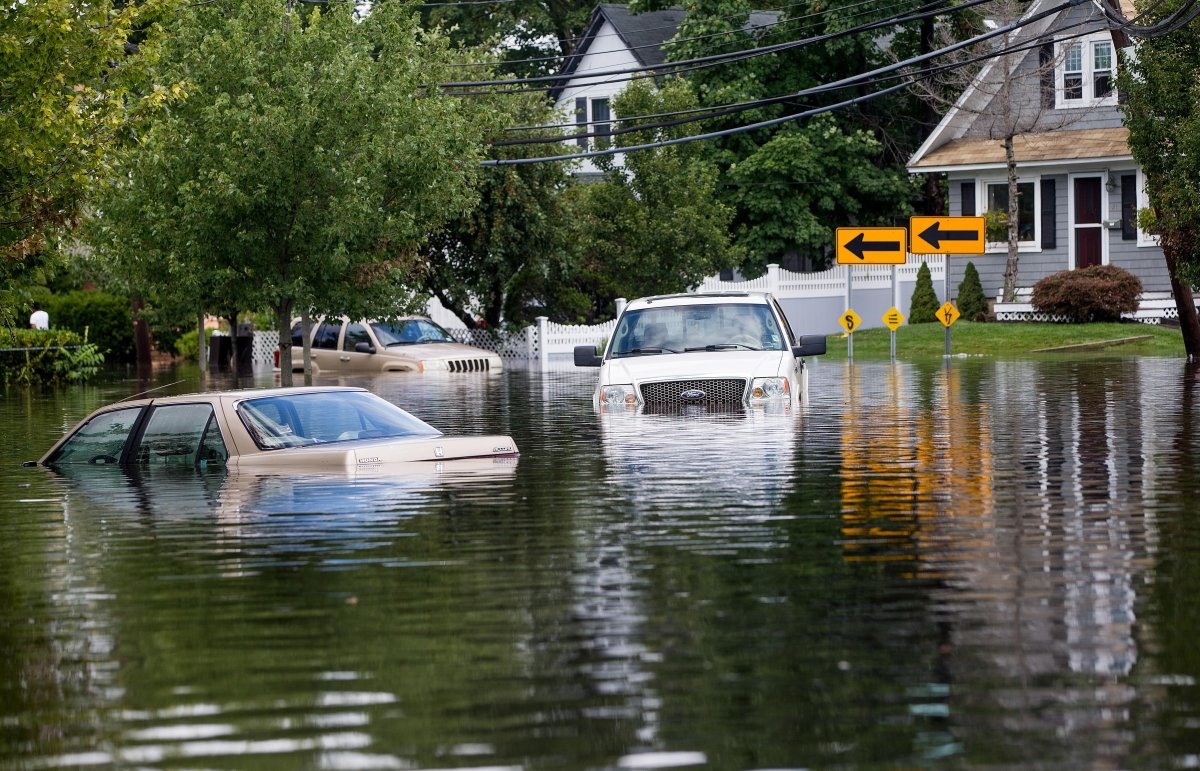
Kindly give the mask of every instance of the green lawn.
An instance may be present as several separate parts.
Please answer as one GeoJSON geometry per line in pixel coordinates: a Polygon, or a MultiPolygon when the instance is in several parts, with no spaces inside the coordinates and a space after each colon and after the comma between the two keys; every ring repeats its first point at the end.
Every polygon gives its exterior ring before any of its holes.
{"type": "MultiPolygon", "coordinates": [[[[1001,357],[1076,355],[1122,355],[1185,356],[1181,333],[1177,328],[1127,323],[1062,324],[1026,322],[984,323],[959,320],[951,328],[951,355],[979,355],[1001,357]],[[1046,351],[1069,346],[1081,346],[1067,351],[1046,351]]],[[[914,325],[903,324],[896,332],[896,357],[901,360],[943,356],[945,346],[945,329],[939,322],[914,325]]],[[[888,359],[890,355],[890,331],[884,327],[854,332],[854,359],[888,359]]],[[[845,335],[829,335],[827,341],[829,358],[846,358],[848,340],[845,335]]]]}

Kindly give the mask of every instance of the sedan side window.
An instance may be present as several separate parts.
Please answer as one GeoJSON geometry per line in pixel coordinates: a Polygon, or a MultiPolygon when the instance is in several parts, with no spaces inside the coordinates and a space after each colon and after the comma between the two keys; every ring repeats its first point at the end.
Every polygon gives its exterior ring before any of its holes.
{"type": "Polygon", "coordinates": [[[144,408],[137,407],[109,411],[94,417],[76,431],[56,452],[48,461],[48,465],[63,464],[88,463],[96,465],[118,463],[130,434],[144,408]]]}
{"type": "MultiPolygon", "coordinates": [[[[196,466],[200,461],[199,451],[201,440],[205,438],[213,418],[213,410],[209,404],[180,404],[163,406],[154,408],[140,441],[137,457],[138,462],[145,465],[162,466],[196,466]]],[[[217,440],[221,439],[217,430],[217,440]]]]}

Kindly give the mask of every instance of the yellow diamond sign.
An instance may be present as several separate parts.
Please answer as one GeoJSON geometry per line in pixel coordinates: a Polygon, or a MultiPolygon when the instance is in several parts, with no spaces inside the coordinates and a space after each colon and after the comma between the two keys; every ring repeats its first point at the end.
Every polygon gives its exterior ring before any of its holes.
{"type": "Polygon", "coordinates": [[[893,332],[897,330],[899,326],[903,324],[905,317],[897,308],[893,306],[883,315],[882,319],[885,325],[893,332]]]}
{"type": "Polygon", "coordinates": [[[847,333],[852,333],[860,326],[862,319],[851,309],[846,309],[839,320],[841,326],[845,329],[847,333]]]}
{"type": "Polygon", "coordinates": [[[950,302],[948,301],[939,308],[936,314],[939,320],[945,327],[949,328],[960,316],[959,310],[950,302]]]}

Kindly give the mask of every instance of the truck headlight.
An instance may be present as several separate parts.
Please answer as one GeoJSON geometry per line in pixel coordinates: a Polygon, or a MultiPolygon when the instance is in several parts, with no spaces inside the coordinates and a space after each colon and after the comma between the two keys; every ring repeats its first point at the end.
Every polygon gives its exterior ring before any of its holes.
{"type": "Polygon", "coordinates": [[[750,398],[755,401],[767,401],[783,399],[790,397],[790,383],[786,377],[769,377],[765,378],[755,378],[752,383],[750,398]]]}
{"type": "Polygon", "coordinates": [[[634,387],[630,384],[616,384],[601,386],[600,391],[599,400],[601,404],[612,405],[637,405],[638,399],[634,387]]]}

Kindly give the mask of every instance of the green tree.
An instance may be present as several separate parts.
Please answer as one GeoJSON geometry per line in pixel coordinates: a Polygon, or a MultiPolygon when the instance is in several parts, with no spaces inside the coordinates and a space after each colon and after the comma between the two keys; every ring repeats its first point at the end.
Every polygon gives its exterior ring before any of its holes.
{"type": "MultiPolygon", "coordinates": [[[[1195,192],[1200,188],[1200,107],[1196,100],[1196,73],[1200,68],[1200,39],[1195,22],[1186,29],[1167,35],[1148,37],[1140,41],[1137,57],[1125,59],[1118,71],[1118,88],[1123,97],[1124,122],[1129,129],[1129,148],[1145,173],[1149,209],[1141,213],[1141,226],[1158,234],[1177,307],[1188,360],[1200,358],[1200,320],[1195,308],[1192,287],[1200,283],[1200,199],[1195,192]]],[[[1179,3],[1149,6],[1141,23],[1151,24],[1174,11],[1179,3]]]]}
{"type": "Polygon", "coordinates": [[[166,81],[186,80],[189,98],[157,119],[119,168],[95,232],[97,245],[133,285],[176,307],[190,302],[196,312],[271,307],[281,334],[281,367],[284,385],[291,381],[291,317],[300,312],[387,316],[413,306],[420,277],[418,246],[424,236],[473,204],[483,122],[473,102],[448,96],[428,84],[450,80],[451,53],[444,37],[419,29],[416,16],[399,3],[377,3],[364,19],[347,3],[299,12],[283,0],[240,0],[216,5],[195,4],[175,18],[157,71],[166,81]]]}
{"type": "MultiPolygon", "coordinates": [[[[158,37],[154,28],[139,34],[136,27],[154,17],[164,3],[118,4],[109,1],[41,0],[5,4],[0,10],[0,283],[9,289],[28,281],[42,282],[41,272],[54,252],[51,236],[74,229],[96,180],[103,178],[111,159],[109,149],[126,136],[134,120],[170,96],[171,88],[148,88],[139,93],[132,85],[143,82],[143,66],[156,52],[158,37]],[[139,46],[126,47],[136,33],[139,46]]],[[[17,305],[19,298],[9,296],[1,305],[17,305]]]]}
{"type": "MultiPolygon", "coordinates": [[[[426,264],[425,289],[472,329],[482,322],[493,329],[503,322],[515,325],[525,324],[541,313],[546,313],[559,278],[573,265],[566,194],[571,178],[566,164],[549,162],[484,168],[480,173],[479,204],[430,238],[424,251],[426,264]]],[[[539,94],[519,99],[509,94],[494,115],[499,125],[535,125],[554,122],[552,108],[539,94]]],[[[496,146],[494,157],[511,159],[546,154],[546,144],[496,146]]],[[[520,132],[503,135],[506,140],[521,140],[520,132]]]]}
{"type": "Polygon", "coordinates": [[[963,318],[972,321],[979,321],[986,320],[988,309],[988,302],[983,290],[978,272],[972,261],[968,262],[965,268],[963,278],[958,287],[956,306],[963,318]]]}
{"type": "MultiPolygon", "coordinates": [[[[567,278],[568,287],[592,299],[585,316],[588,320],[610,316],[614,298],[685,291],[707,276],[736,264],[740,252],[730,244],[729,232],[734,210],[716,199],[718,171],[699,143],[683,143],[623,154],[618,162],[611,155],[596,159],[604,174],[601,180],[582,184],[577,188],[573,221],[581,254],[574,274],[567,278]]],[[[685,80],[673,79],[656,89],[644,81],[633,81],[614,101],[614,114],[638,116],[694,107],[696,100],[685,80]]],[[[681,137],[695,128],[686,126],[631,131],[614,137],[617,148],[681,137]]],[[[646,121],[618,121],[618,130],[646,121]]]]}
{"type": "MultiPolygon", "coordinates": [[[[432,3],[421,6],[422,20],[426,28],[444,30],[455,44],[471,47],[486,45],[492,47],[507,65],[504,69],[506,73],[518,76],[547,75],[557,72],[566,56],[571,53],[587,25],[595,3],[590,0],[514,0],[507,2],[490,4],[484,13],[476,3],[432,3]]],[[[481,70],[471,69],[465,78],[460,70],[457,80],[478,79],[481,70]]]]}
{"type": "Polygon", "coordinates": [[[939,301],[933,286],[931,272],[926,262],[922,262],[921,266],[918,271],[913,293],[911,297],[908,324],[928,323],[937,321],[936,313],[939,307],[939,301]]]}
{"type": "MultiPolygon", "coordinates": [[[[838,110],[819,121],[789,122],[751,132],[736,133],[704,142],[705,152],[724,174],[719,199],[735,209],[736,243],[744,250],[743,272],[754,275],[794,254],[804,256],[817,268],[831,261],[835,228],[848,225],[890,225],[909,214],[919,191],[902,166],[924,136],[917,113],[928,113],[914,96],[881,97],[838,110]]],[[[692,71],[687,75],[702,105],[714,108],[757,100],[770,100],[757,108],[703,121],[704,131],[729,129],[843,101],[860,92],[836,90],[791,101],[779,97],[843,78],[889,62],[899,52],[880,45],[878,30],[822,39],[786,50],[692,71]]],[[[751,10],[772,7],[743,0],[700,0],[689,5],[674,41],[667,44],[668,60],[676,61],[838,33],[854,26],[903,12],[894,3],[866,2],[842,9],[815,2],[780,4],[776,24],[756,15],[751,25],[751,10]]],[[[647,11],[669,5],[666,0],[640,0],[638,7],[647,11]]]]}

